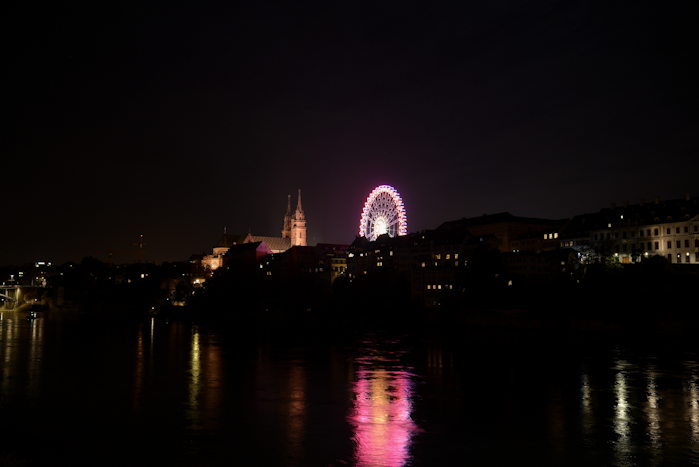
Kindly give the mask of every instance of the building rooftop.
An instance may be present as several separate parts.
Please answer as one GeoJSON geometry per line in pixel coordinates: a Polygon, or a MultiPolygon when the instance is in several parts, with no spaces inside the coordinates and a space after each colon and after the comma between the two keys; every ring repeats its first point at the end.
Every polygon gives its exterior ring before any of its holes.
{"type": "Polygon", "coordinates": [[[269,248],[274,252],[285,251],[291,247],[291,240],[288,238],[277,237],[267,236],[260,236],[250,235],[247,237],[247,241],[252,242],[262,242],[266,243],[269,248]]]}

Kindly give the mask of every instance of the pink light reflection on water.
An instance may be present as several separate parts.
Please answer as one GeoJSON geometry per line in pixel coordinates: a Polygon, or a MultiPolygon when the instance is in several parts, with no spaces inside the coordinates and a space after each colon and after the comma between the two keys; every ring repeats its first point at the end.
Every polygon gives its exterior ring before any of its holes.
{"type": "Polygon", "coordinates": [[[357,380],[353,383],[354,403],[350,420],[354,429],[355,455],[356,465],[365,466],[383,466],[392,467],[403,466],[409,459],[409,451],[412,435],[416,428],[411,418],[412,404],[412,387],[411,374],[405,371],[390,371],[383,369],[372,370],[360,369],[357,373],[357,380]]]}

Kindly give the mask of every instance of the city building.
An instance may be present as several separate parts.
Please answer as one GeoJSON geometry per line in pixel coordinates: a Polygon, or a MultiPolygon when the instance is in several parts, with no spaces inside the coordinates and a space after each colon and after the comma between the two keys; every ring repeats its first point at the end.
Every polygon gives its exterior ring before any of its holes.
{"type": "Polygon", "coordinates": [[[659,199],[649,203],[628,204],[606,208],[594,213],[575,216],[562,229],[560,235],[561,246],[578,249],[592,261],[608,259],[616,260],[623,264],[636,263],[653,256],[660,256],[675,264],[699,264],[699,198],[687,195],[683,198],[663,201],[659,199]]]}

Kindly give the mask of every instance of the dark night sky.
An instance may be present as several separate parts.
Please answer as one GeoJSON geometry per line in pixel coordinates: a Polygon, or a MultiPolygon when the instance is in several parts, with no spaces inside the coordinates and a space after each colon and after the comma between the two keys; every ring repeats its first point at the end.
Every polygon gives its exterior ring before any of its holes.
{"type": "Polygon", "coordinates": [[[310,242],[352,242],[362,203],[372,187],[386,182],[398,188],[406,203],[410,231],[435,227],[445,220],[505,210],[526,216],[565,217],[626,201],[699,195],[697,149],[698,75],[692,70],[699,41],[694,15],[684,4],[671,2],[502,1],[441,4],[430,2],[248,2],[223,8],[193,1],[183,6],[94,2],[41,4],[26,2],[5,9],[2,22],[5,63],[4,108],[11,123],[2,137],[3,220],[0,232],[0,264],[48,259],[58,262],[111,252],[125,255],[143,232],[149,260],[181,260],[214,244],[225,224],[234,232],[279,235],[287,193],[302,187],[310,242]]]}

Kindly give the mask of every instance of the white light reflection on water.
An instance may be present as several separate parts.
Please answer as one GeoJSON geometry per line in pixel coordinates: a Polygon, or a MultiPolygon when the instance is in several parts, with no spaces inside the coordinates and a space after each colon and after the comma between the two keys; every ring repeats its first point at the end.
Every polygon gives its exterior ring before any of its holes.
{"type": "Polygon", "coordinates": [[[28,374],[29,379],[28,384],[28,393],[32,396],[36,396],[38,392],[40,376],[41,376],[41,362],[43,355],[43,340],[44,320],[43,316],[30,320],[30,348],[28,374]]]}
{"type": "Polygon", "coordinates": [[[657,375],[653,364],[649,364],[646,374],[646,381],[647,379],[646,390],[647,399],[645,408],[647,419],[647,434],[650,442],[651,458],[651,465],[660,465],[662,461],[662,440],[661,419],[659,405],[660,398],[658,394],[656,381],[657,375]]]}
{"type": "Polygon", "coordinates": [[[691,451],[695,461],[699,460],[699,383],[696,371],[696,363],[692,361],[692,369],[690,372],[687,395],[688,400],[687,403],[688,417],[690,425],[691,435],[691,451]]]}
{"type": "Polygon", "coordinates": [[[592,434],[594,423],[592,411],[592,392],[589,381],[589,377],[587,373],[583,373],[581,380],[581,397],[582,419],[583,432],[585,437],[585,443],[589,445],[590,443],[590,437],[592,434]]]}
{"type": "Polygon", "coordinates": [[[417,428],[412,419],[413,374],[395,360],[396,355],[380,355],[380,352],[370,352],[374,355],[357,361],[360,365],[355,374],[356,379],[353,385],[354,400],[350,420],[354,430],[353,438],[355,445],[355,464],[361,466],[379,466],[396,467],[405,465],[410,459],[410,448],[412,437],[417,428]]]}
{"type": "Polygon", "coordinates": [[[3,364],[2,371],[2,394],[9,394],[11,377],[13,370],[14,363],[13,356],[13,352],[15,344],[14,333],[17,325],[12,313],[3,313],[2,315],[3,319],[0,321],[2,341],[3,364]]]}
{"type": "Polygon", "coordinates": [[[615,404],[614,411],[614,419],[613,423],[616,436],[614,447],[616,465],[626,466],[632,464],[631,451],[632,444],[631,437],[631,426],[632,420],[629,406],[627,377],[626,372],[629,366],[628,362],[622,360],[618,360],[616,366],[617,372],[614,387],[615,404]]]}
{"type": "Polygon", "coordinates": [[[155,318],[151,316],[150,321],[150,331],[149,352],[152,363],[153,356],[154,354],[153,350],[154,344],[154,338],[155,318]]]}

